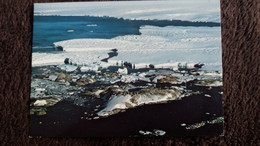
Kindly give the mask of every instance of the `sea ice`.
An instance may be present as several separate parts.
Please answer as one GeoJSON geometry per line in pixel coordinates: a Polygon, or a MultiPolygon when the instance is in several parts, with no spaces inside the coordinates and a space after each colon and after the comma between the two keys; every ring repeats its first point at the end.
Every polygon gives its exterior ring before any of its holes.
{"type": "Polygon", "coordinates": [[[67,30],[67,32],[74,32],[74,30],[67,30]]]}
{"type": "Polygon", "coordinates": [[[56,80],[58,76],[54,75],[50,75],[48,79],[51,81],[55,81],[56,80]]]}
{"type": "MultiPolygon", "coordinates": [[[[133,1],[116,2],[88,2],[66,3],[36,3],[34,6],[35,10],[33,15],[51,15],[74,16],[80,16],[84,15],[95,16],[105,16],[121,18],[130,19],[140,19],[138,20],[157,19],[161,20],[168,19],[184,20],[193,21],[203,21],[220,22],[220,0],[201,0],[197,1],[189,0],[181,0],[167,1],[154,1],[153,2],[147,1],[138,1],[132,2],[133,1]]],[[[87,24],[90,26],[95,24],[87,24]]]]}
{"type": "MultiPolygon", "coordinates": [[[[110,51],[98,50],[88,48],[84,50],[86,51],[81,52],[77,52],[77,50],[76,48],[74,52],[72,48],[69,52],[68,52],[50,53],[44,53],[36,52],[32,53],[32,64],[33,68],[35,66],[54,65],[63,65],[65,59],[69,58],[70,61],[69,64],[76,65],[76,66],[79,65],[83,66],[84,65],[89,65],[94,63],[98,63],[101,64],[101,60],[108,57],[108,54],[106,54],[110,51]]],[[[79,43],[81,42],[77,42],[75,43],[79,43]]]]}
{"type": "Polygon", "coordinates": [[[143,135],[148,135],[161,136],[165,135],[167,133],[165,131],[157,129],[153,129],[153,132],[146,130],[147,131],[141,130],[139,130],[139,133],[143,135]]]}
{"type": "Polygon", "coordinates": [[[35,88],[35,91],[42,92],[40,91],[45,91],[45,89],[43,88],[35,88]]]}
{"type": "Polygon", "coordinates": [[[67,72],[71,72],[75,71],[78,67],[73,65],[64,64],[56,66],[62,70],[65,70],[67,72]]]}
{"type": "Polygon", "coordinates": [[[119,74],[124,75],[128,74],[128,72],[127,68],[120,69],[120,67],[117,72],[119,74]]]}
{"type": "Polygon", "coordinates": [[[154,135],[157,136],[162,136],[166,134],[166,132],[162,130],[156,129],[154,131],[154,135]]]}
{"type": "MultiPolygon", "coordinates": [[[[130,62],[138,68],[146,67],[150,64],[153,64],[155,68],[171,68],[176,70],[178,68],[194,68],[195,63],[205,63],[204,69],[222,71],[221,54],[221,50],[220,27],[176,27],[170,26],[166,27],[142,26],[140,30],[142,35],[131,35],[121,36],[110,39],[76,39],[63,41],[54,43],[57,46],[62,46],[67,53],[66,56],[71,56],[70,58],[76,60],[82,64],[88,64],[95,61],[99,62],[107,56],[108,51],[114,48],[118,48],[118,56],[113,57],[113,60],[109,59],[107,64],[120,66],[125,62],[130,62]],[[183,41],[184,38],[188,39],[194,38],[198,38],[197,40],[189,41],[183,41]],[[77,53],[77,51],[81,51],[81,53],[77,53]],[[87,56],[83,56],[84,53],[87,56]]],[[[44,59],[34,57],[34,52],[33,55],[33,63],[44,59]]],[[[62,52],[60,55],[65,56],[62,52]]]]}
{"type": "Polygon", "coordinates": [[[95,64],[92,64],[88,66],[82,66],[80,69],[81,72],[94,71],[96,71],[96,73],[99,69],[99,65],[95,64]]]}
{"type": "Polygon", "coordinates": [[[207,94],[203,95],[206,97],[211,97],[211,95],[207,94]]]}
{"type": "Polygon", "coordinates": [[[182,123],[181,126],[183,126],[183,127],[187,125],[184,123],[182,123]]]}
{"type": "Polygon", "coordinates": [[[151,135],[153,133],[149,131],[147,131],[139,130],[139,133],[143,135],[151,135]]]}

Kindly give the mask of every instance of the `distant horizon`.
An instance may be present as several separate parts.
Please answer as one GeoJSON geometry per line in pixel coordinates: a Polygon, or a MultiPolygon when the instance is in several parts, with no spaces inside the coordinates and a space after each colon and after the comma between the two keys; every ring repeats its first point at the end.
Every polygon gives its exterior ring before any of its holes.
{"type": "Polygon", "coordinates": [[[151,19],[166,20],[170,19],[191,21],[214,22],[220,23],[220,0],[211,0],[189,1],[182,1],[179,0],[175,1],[154,1],[151,4],[150,1],[104,1],[78,2],[64,2],[42,3],[34,3],[34,16],[51,16],[55,15],[62,16],[107,16],[119,18],[134,19],[138,20],[145,19],[151,19]]]}

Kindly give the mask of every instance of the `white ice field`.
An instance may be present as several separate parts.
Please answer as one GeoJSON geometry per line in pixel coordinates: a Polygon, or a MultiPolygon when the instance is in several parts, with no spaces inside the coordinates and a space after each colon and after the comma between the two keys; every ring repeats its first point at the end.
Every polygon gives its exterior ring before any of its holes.
{"type": "MultiPolygon", "coordinates": [[[[222,71],[221,46],[221,32],[220,27],[191,27],[169,26],[165,27],[143,26],[140,29],[141,35],[131,35],[121,36],[110,39],[82,39],[66,40],[54,43],[55,46],[63,46],[64,52],[54,54],[50,53],[33,53],[32,58],[32,66],[53,65],[58,65],[63,64],[65,58],[69,58],[80,64],[90,66],[96,61],[101,67],[105,67],[112,65],[116,62],[125,61],[138,65],[152,64],[156,65],[174,63],[205,63],[204,70],[215,70],[222,71]],[[118,51],[118,56],[111,58],[108,63],[101,63],[101,60],[108,57],[108,52],[115,47],[118,51]]],[[[177,0],[175,1],[153,1],[152,3],[147,1],[131,2],[107,2],[61,3],[35,4],[35,15],[71,15],[76,16],[80,15],[99,16],[122,17],[128,19],[164,19],[169,20],[173,19],[193,21],[220,22],[219,0],[182,1],[177,0]]]]}
{"type": "Polygon", "coordinates": [[[196,0],[198,1],[190,0],[154,0],[152,1],[130,1],[96,2],[90,2],[56,3],[36,3],[34,6],[35,10],[33,15],[50,15],[73,16],[82,16],[86,15],[91,16],[107,16],[119,18],[132,19],[140,19],[138,20],[149,19],[169,20],[173,19],[178,20],[213,22],[220,22],[220,0],[196,0]]]}

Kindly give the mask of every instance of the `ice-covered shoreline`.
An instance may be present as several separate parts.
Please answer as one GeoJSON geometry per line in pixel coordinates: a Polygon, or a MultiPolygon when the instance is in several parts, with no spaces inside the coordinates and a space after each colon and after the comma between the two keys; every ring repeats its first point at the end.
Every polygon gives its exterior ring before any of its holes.
{"type": "MultiPolygon", "coordinates": [[[[49,55],[58,60],[57,63],[62,64],[65,58],[70,58],[82,63],[89,64],[93,62],[100,62],[102,59],[107,58],[107,53],[112,49],[116,48],[118,51],[118,55],[110,59],[108,63],[126,61],[135,64],[152,64],[156,65],[169,63],[173,64],[177,62],[184,63],[204,63],[207,70],[222,70],[221,55],[221,50],[220,27],[203,27],[203,30],[199,27],[183,27],[169,26],[165,27],[143,26],[140,29],[141,35],[131,35],[121,36],[110,39],[75,39],[62,41],[53,43],[57,47],[62,47],[64,52],[55,54],[47,53],[33,53],[33,66],[40,66],[42,61],[42,65],[46,65],[46,62],[49,55]]],[[[55,60],[51,63],[55,66],[55,60]]]]}
{"type": "Polygon", "coordinates": [[[218,72],[212,72],[196,70],[188,71],[175,71],[164,69],[151,69],[148,71],[128,73],[128,69],[124,68],[127,71],[123,73],[119,66],[118,71],[104,70],[101,72],[89,74],[91,72],[82,73],[78,70],[71,72],[64,73],[58,66],[43,66],[33,70],[43,70],[40,72],[34,72],[32,76],[31,93],[31,104],[33,107],[32,113],[42,114],[38,112],[42,110],[46,113],[45,107],[52,106],[58,102],[67,99],[73,101],[75,105],[82,106],[88,105],[89,111],[91,113],[87,118],[92,118],[105,117],[116,114],[125,110],[148,104],[165,103],[174,100],[179,100],[185,97],[193,95],[201,95],[202,97],[211,98],[210,94],[199,89],[191,90],[187,88],[194,86],[205,88],[210,91],[213,88],[217,88],[222,86],[222,74],[218,72]],[[96,101],[102,100],[101,104],[96,101]]]}
{"type": "Polygon", "coordinates": [[[89,65],[95,63],[93,62],[101,63],[101,60],[108,57],[108,54],[109,50],[95,50],[97,49],[91,50],[89,49],[88,51],[78,52],[62,52],[54,53],[48,52],[50,53],[44,53],[36,52],[32,53],[32,65],[33,67],[37,66],[56,65],[60,65],[64,64],[64,60],[67,58],[73,58],[76,63],[84,65],[84,64],[89,65]]]}

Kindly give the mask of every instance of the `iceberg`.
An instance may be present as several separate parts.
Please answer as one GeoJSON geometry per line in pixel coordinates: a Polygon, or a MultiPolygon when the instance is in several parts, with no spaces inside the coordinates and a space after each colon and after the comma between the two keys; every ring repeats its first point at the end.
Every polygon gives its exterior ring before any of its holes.
{"type": "Polygon", "coordinates": [[[74,30],[67,30],[67,32],[74,32],[74,30]]]}

